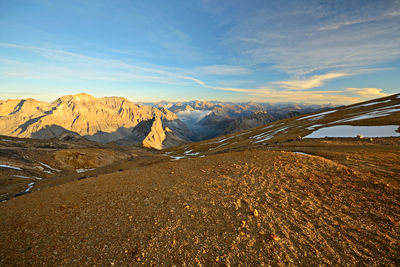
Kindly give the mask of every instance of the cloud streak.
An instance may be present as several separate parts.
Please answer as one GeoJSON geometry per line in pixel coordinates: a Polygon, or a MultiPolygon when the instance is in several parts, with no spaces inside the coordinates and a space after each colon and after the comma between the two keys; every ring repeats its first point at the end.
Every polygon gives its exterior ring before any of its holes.
{"type": "Polygon", "coordinates": [[[306,16],[302,13],[297,15],[289,9],[294,7],[289,5],[287,13],[282,12],[278,15],[264,16],[271,12],[267,8],[241,20],[225,35],[222,42],[229,49],[236,54],[243,64],[249,64],[259,69],[268,64],[271,68],[288,74],[292,77],[300,77],[319,73],[342,72],[346,73],[358,71],[358,69],[375,67],[382,63],[400,58],[400,6],[380,5],[376,2],[361,5],[353,12],[346,11],[346,3],[341,3],[342,9],[328,9],[328,5],[317,5],[311,1],[305,8],[310,8],[306,16]]]}
{"type": "Polygon", "coordinates": [[[302,90],[309,89],[322,86],[323,85],[325,81],[347,76],[350,74],[340,73],[326,73],[328,74],[319,75],[315,75],[309,78],[300,80],[296,80],[284,81],[275,82],[272,84],[276,84],[278,85],[282,88],[296,90],[302,90]]]}

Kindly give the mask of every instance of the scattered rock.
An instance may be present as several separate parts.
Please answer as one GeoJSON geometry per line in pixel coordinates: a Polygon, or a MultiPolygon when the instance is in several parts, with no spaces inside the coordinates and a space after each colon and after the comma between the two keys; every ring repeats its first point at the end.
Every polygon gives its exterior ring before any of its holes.
{"type": "Polygon", "coordinates": [[[256,218],[257,217],[259,216],[259,213],[257,209],[254,209],[253,214],[256,218]]]}
{"type": "Polygon", "coordinates": [[[279,241],[280,239],[276,234],[272,233],[271,235],[270,233],[270,239],[274,241],[279,241]]]}

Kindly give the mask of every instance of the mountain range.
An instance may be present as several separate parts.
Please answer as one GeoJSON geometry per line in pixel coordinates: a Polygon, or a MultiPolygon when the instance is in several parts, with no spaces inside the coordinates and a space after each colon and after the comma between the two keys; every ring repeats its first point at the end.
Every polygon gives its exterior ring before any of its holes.
{"type": "Polygon", "coordinates": [[[334,107],[330,105],[303,104],[283,103],[257,103],[253,102],[239,103],[212,101],[200,101],[172,102],[162,101],[157,103],[145,103],[155,107],[168,109],[177,114],[178,118],[186,124],[193,134],[189,138],[194,141],[198,141],[236,132],[260,126],[270,122],[293,117],[305,114],[328,109],[334,107]]]}
{"type": "Polygon", "coordinates": [[[238,104],[212,101],[166,102],[139,104],[134,103],[123,97],[109,97],[97,98],[88,94],[83,93],[63,96],[50,103],[29,99],[0,100],[0,134],[14,137],[46,139],[53,138],[85,138],[92,141],[103,143],[114,142],[121,145],[141,145],[148,148],[161,149],[179,145],[193,141],[202,140],[259,126],[277,120],[317,111],[327,107],[322,105],[262,104],[251,102],[238,104]]]}
{"type": "Polygon", "coordinates": [[[51,103],[41,102],[33,99],[0,101],[0,134],[17,137],[27,137],[43,139],[53,138],[68,135],[84,137],[89,140],[103,143],[116,142],[124,144],[141,144],[146,147],[161,149],[165,147],[181,144],[189,141],[186,135],[190,132],[175,114],[166,109],[140,105],[131,102],[125,98],[119,97],[111,97],[97,98],[87,94],[80,94],[63,96],[51,103]]]}

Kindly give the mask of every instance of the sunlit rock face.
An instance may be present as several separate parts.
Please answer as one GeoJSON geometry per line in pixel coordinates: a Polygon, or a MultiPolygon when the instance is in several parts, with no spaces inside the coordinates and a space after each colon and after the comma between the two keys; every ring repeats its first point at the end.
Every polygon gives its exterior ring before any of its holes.
{"type": "Polygon", "coordinates": [[[163,142],[168,141],[165,132],[164,123],[169,124],[174,123],[181,126],[179,137],[174,136],[174,129],[170,130],[169,136],[173,136],[175,141],[185,142],[184,124],[180,122],[175,114],[164,108],[137,105],[122,97],[111,97],[97,98],[87,94],[80,94],[63,96],[51,103],[37,101],[33,99],[0,101],[0,134],[18,137],[29,137],[43,139],[58,137],[66,133],[75,133],[90,140],[105,143],[128,139],[133,144],[139,143],[147,147],[159,149],[164,148],[163,142]],[[153,125],[134,130],[140,123],[150,120],[153,125]],[[140,138],[133,138],[140,135],[140,138]]]}

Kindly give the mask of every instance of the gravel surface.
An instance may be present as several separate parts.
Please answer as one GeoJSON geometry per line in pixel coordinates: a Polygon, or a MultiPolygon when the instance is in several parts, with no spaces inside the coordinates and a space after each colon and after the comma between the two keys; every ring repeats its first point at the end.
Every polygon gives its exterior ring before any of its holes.
{"type": "Polygon", "coordinates": [[[243,151],[161,163],[72,182],[25,195],[0,204],[0,266],[7,266],[66,266],[98,265],[102,266],[171,265],[206,266],[214,265],[225,266],[243,264],[249,266],[276,265],[396,265],[400,265],[400,229],[399,225],[400,203],[400,185],[398,177],[379,176],[354,165],[348,166],[320,157],[275,151],[243,151]]]}

